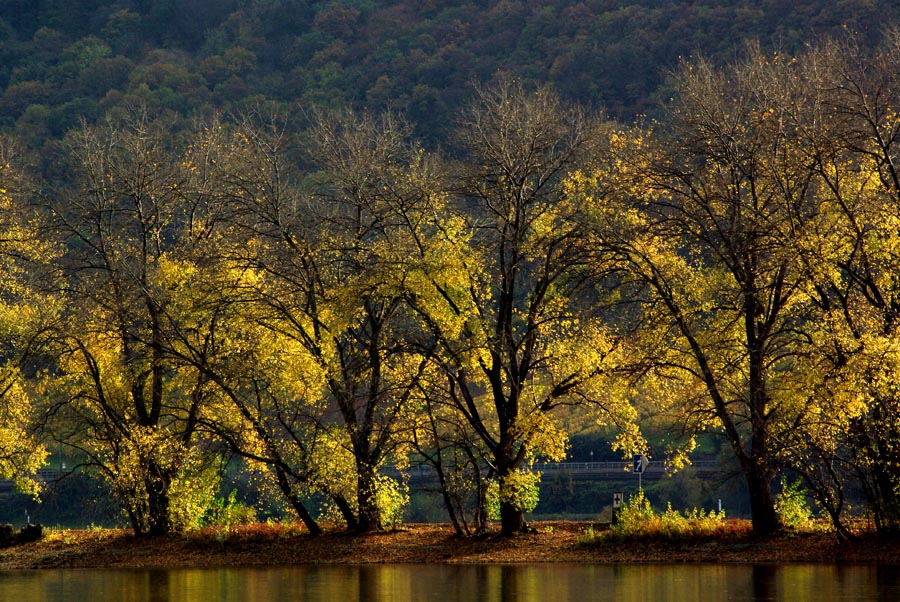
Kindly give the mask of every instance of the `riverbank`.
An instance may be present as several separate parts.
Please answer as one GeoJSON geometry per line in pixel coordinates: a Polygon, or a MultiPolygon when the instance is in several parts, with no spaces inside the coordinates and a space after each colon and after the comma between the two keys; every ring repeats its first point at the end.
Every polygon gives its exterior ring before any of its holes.
{"type": "Polygon", "coordinates": [[[854,542],[839,544],[832,533],[785,535],[761,541],[748,536],[693,540],[618,541],[596,536],[603,527],[589,523],[556,521],[533,524],[536,532],[503,538],[495,533],[463,538],[455,537],[449,527],[441,525],[410,525],[392,532],[360,535],[332,532],[313,538],[297,526],[257,525],[227,529],[208,529],[168,538],[135,538],[128,531],[95,529],[52,531],[41,541],[0,549],[0,570],[59,568],[195,568],[305,564],[429,563],[533,563],[556,562],[589,563],[872,563],[900,565],[900,542],[885,542],[867,534],[854,542]]]}

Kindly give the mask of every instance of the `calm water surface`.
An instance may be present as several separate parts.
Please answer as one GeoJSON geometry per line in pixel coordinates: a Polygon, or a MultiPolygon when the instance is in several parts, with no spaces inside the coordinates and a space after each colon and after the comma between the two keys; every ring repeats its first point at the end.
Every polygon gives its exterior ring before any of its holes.
{"type": "Polygon", "coordinates": [[[0,573],[0,601],[25,602],[95,602],[118,601],[141,602],[296,602],[413,602],[434,600],[440,602],[505,602],[608,601],[612,602],[709,601],[769,601],[812,602],[865,601],[893,602],[900,600],[900,571],[893,567],[854,566],[844,567],[810,565],[785,566],[665,565],[547,565],[513,566],[465,566],[403,565],[149,571],[111,570],[53,570],[29,572],[0,573]]]}

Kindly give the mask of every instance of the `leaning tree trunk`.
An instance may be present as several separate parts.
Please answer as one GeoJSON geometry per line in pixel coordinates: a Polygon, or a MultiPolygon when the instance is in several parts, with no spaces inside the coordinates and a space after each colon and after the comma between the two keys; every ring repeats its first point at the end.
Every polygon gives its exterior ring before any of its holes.
{"type": "Polygon", "coordinates": [[[340,513],[346,524],[348,531],[355,532],[360,531],[359,527],[358,518],[354,510],[349,502],[343,495],[336,493],[330,493],[328,494],[340,513]]]}
{"type": "Polygon", "coordinates": [[[462,537],[465,533],[456,512],[454,502],[449,489],[449,483],[440,458],[440,450],[437,451],[436,458],[432,463],[438,478],[442,500],[456,535],[462,537]]]}
{"type": "Polygon", "coordinates": [[[276,465],[275,469],[278,483],[280,490],[309,531],[311,535],[318,535],[322,533],[322,529],[312,517],[291,485],[286,472],[282,467],[276,465]]]}

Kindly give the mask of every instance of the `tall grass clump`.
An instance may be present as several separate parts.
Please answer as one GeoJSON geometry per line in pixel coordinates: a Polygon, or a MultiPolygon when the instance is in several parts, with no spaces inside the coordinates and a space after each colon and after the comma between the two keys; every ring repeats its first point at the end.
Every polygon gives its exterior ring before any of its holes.
{"type": "Polygon", "coordinates": [[[668,505],[666,511],[655,512],[641,489],[617,510],[617,519],[604,534],[605,537],[620,539],[691,539],[735,535],[735,526],[726,522],[724,511],[706,511],[696,508],[683,514],[668,505]]]}

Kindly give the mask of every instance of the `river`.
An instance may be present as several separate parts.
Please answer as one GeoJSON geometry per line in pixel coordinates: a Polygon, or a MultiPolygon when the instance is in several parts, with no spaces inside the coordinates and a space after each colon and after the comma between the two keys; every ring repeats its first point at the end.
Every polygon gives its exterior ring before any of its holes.
{"type": "Polygon", "coordinates": [[[0,602],[217,602],[420,602],[554,602],[573,601],[648,602],[682,601],[691,602],[767,602],[771,601],[810,602],[867,601],[892,602],[900,600],[900,571],[896,567],[808,565],[597,565],[545,564],[537,565],[389,565],[157,570],[50,570],[0,573],[0,602]]]}

